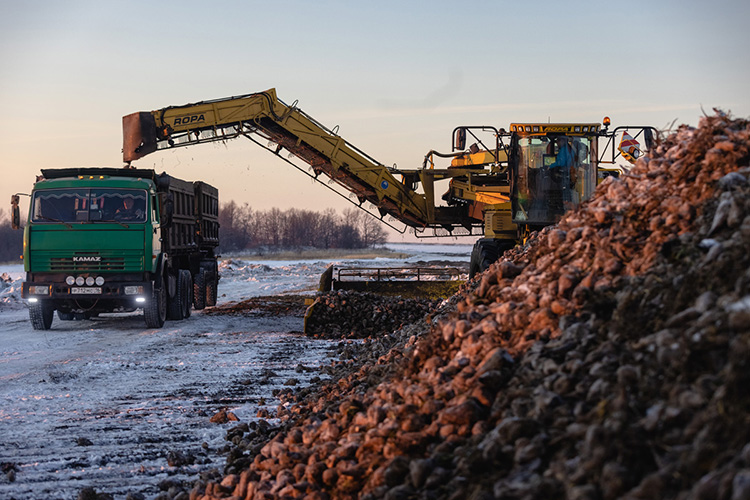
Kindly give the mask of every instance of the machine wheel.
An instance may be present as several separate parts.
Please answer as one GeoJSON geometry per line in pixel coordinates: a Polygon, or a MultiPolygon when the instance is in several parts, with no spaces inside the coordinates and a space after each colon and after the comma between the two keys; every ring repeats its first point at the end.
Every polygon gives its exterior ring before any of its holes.
{"type": "Polygon", "coordinates": [[[207,295],[206,278],[206,271],[204,268],[200,268],[194,278],[193,289],[193,303],[196,310],[201,310],[205,308],[207,295]]]}
{"type": "Polygon", "coordinates": [[[154,288],[152,291],[152,295],[148,303],[144,307],[144,317],[147,327],[152,328],[161,328],[164,324],[166,317],[166,301],[166,292],[164,288],[154,288]]]}
{"type": "Polygon", "coordinates": [[[70,312],[66,312],[60,311],[58,309],[57,313],[58,319],[62,321],[72,321],[74,318],[74,313],[70,312]]]}
{"type": "Polygon", "coordinates": [[[37,302],[29,305],[29,313],[32,326],[34,330],[46,330],[50,329],[53,320],[54,312],[53,306],[45,300],[41,300],[37,302]]]}
{"type": "Polygon", "coordinates": [[[179,274],[178,284],[181,294],[181,299],[183,310],[183,317],[188,319],[191,315],[192,305],[192,290],[191,290],[193,283],[192,276],[189,270],[182,269],[179,274]]]}
{"type": "Polygon", "coordinates": [[[470,279],[477,275],[482,273],[498,260],[501,255],[507,250],[513,247],[515,243],[488,238],[484,238],[477,241],[474,246],[472,251],[470,263],[470,279]]]}

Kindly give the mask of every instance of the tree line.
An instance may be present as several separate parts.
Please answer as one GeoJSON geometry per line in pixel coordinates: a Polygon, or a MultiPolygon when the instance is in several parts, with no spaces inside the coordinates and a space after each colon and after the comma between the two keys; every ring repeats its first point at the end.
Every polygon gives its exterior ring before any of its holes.
{"type": "MultiPolygon", "coordinates": [[[[275,208],[267,210],[253,210],[247,203],[242,205],[232,201],[220,206],[219,214],[220,230],[219,239],[221,252],[239,251],[257,248],[337,248],[348,249],[365,248],[385,243],[388,236],[382,224],[371,216],[358,208],[345,209],[341,215],[331,208],[320,212],[293,208],[286,210],[275,208]]],[[[9,212],[0,209],[0,262],[20,262],[23,246],[23,230],[12,230],[9,212]]]]}
{"type": "Polygon", "coordinates": [[[347,249],[364,248],[386,243],[387,234],[381,223],[370,215],[355,207],[345,210],[340,214],[330,208],[320,212],[295,208],[284,210],[273,208],[266,210],[255,210],[246,203],[241,205],[231,201],[220,206],[219,215],[220,227],[219,231],[220,251],[225,252],[238,251],[262,247],[275,248],[340,248],[347,249]]]}

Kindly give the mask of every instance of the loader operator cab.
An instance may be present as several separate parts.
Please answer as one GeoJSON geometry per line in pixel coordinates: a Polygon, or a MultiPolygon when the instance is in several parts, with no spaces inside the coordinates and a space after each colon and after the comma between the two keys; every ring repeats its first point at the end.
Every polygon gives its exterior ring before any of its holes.
{"type": "Polygon", "coordinates": [[[597,138],[599,124],[511,124],[511,167],[513,172],[512,203],[513,222],[534,229],[557,223],[564,213],[575,207],[593,194],[597,179],[597,138]]]}

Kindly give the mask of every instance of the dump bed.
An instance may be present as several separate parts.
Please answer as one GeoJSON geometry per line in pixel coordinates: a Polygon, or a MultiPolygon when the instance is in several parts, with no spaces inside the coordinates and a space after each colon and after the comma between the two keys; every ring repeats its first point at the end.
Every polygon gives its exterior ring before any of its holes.
{"type": "Polygon", "coordinates": [[[202,181],[192,182],[186,181],[170,176],[168,191],[173,204],[172,224],[168,228],[163,230],[163,243],[167,251],[178,254],[192,252],[199,250],[205,251],[215,248],[219,244],[218,227],[218,189],[202,181]]]}

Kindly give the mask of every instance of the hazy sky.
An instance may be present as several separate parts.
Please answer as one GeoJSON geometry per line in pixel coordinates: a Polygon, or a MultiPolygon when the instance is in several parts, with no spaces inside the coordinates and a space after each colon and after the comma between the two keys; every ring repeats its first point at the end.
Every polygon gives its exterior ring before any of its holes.
{"type": "MultiPolygon", "coordinates": [[[[674,122],[696,125],[702,113],[718,107],[744,118],[750,116],[749,1],[739,1],[486,1],[230,1],[0,1],[0,170],[4,176],[0,196],[7,204],[12,193],[28,192],[41,167],[122,166],[121,116],[129,113],[276,88],[279,97],[289,104],[298,99],[298,106],[328,127],[340,126],[340,135],[386,165],[417,169],[428,150],[450,151],[450,133],[456,125],[492,125],[505,128],[512,121],[599,121],[607,114],[615,125],[651,125],[661,128],[674,122]]],[[[254,208],[346,208],[346,202],[247,140],[238,139],[225,145],[206,145],[155,153],[135,163],[136,167],[161,169],[184,179],[207,181],[219,188],[223,201],[247,202],[254,208]]]]}

